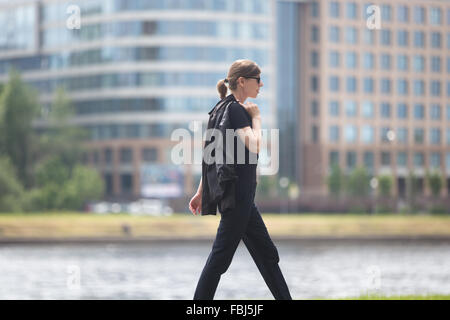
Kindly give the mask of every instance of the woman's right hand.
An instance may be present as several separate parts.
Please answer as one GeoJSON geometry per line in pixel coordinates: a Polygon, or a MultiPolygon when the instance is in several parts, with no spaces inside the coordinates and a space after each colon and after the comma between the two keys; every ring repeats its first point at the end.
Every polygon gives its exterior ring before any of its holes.
{"type": "Polygon", "coordinates": [[[200,193],[196,193],[192,198],[189,203],[189,208],[194,215],[196,215],[198,210],[198,213],[201,213],[202,196],[200,193]]]}
{"type": "Polygon", "coordinates": [[[258,106],[254,103],[250,102],[246,102],[245,104],[240,103],[244,107],[251,117],[252,118],[259,116],[260,116],[260,111],[258,106]]]}

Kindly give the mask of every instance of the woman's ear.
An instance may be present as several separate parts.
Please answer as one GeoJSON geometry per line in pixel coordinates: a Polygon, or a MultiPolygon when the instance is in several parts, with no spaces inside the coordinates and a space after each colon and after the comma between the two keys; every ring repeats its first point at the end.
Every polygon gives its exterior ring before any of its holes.
{"type": "Polygon", "coordinates": [[[239,86],[243,88],[244,86],[244,78],[243,77],[239,77],[237,81],[239,86]]]}

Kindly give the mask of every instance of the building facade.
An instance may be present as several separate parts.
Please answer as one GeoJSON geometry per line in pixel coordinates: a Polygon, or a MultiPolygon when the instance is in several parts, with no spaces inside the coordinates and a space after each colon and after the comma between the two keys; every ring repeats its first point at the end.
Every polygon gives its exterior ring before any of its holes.
{"type": "Polygon", "coordinates": [[[442,197],[450,193],[450,1],[431,0],[427,1],[411,0],[407,1],[317,0],[303,4],[300,13],[300,30],[303,46],[299,71],[301,97],[299,121],[300,127],[301,172],[299,180],[303,194],[326,195],[328,191],[326,179],[334,162],[347,172],[364,165],[372,176],[387,174],[395,177],[392,192],[394,196],[405,196],[407,175],[410,171],[419,176],[419,184],[424,196],[431,193],[425,181],[426,171],[438,170],[445,178],[445,185],[442,191],[442,197]]]}
{"type": "MultiPolygon", "coordinates": [[[[108,198],[125,199],[144,197],[177,197],[191,195],[198,184],[201,174],[201,164],[174,165],[171,158],[172,147],[177,143],[170,139],[174,129],[184,128],[193,133],[200,122],[205,130],[209,111],[218,101],[216,82],[225,77],[233,60],[247,58],[255,61],[262,67],[264,87],[257,102],[261,110],[264,128],[271,128],[277,125],[275,101],[276,94],[275,77],[276,46],[275,21],[275,1],[247,0],[86,0],[70,1],[36,0],[32,1],[0,1],[0,21],[7,31],[0,34],[0,81],[7,81],[8,69],[12,66],[19,70],[24,81],[38,89],[43,107],[43,117],[36,122],[36,127],[46,127],[45,115],[52,102],[56,88],[62,86],[75,107],[76,115],[71,121],[74,125],[85,127],[89,134],[87,162],[96,167],[104,178],[108,198]]],[[[201,152],[201,141],[194,141],[193,153],[201,152]]]]}

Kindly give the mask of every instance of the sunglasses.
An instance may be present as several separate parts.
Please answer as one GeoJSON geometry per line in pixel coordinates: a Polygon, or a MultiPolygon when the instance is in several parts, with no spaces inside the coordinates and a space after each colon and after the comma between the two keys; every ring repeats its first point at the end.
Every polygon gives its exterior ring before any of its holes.
{"type": "Polygon", "coordinates": [[[249,78],[256,79],[258,84],[260,83],[260,77],[247,76],[244,78],[249,78]]]}

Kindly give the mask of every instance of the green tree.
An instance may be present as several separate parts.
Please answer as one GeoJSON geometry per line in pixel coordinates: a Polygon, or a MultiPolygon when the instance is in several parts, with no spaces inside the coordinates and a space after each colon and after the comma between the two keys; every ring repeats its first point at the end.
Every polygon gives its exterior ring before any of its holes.
{"type": "Polygon", "coordinates": [[[406,182],[406,188],[407,200],[409,204],[409,207],[412,212],[416,211],[416,197],[417,197],[420,190],[420,182],[419,178],[414,172],[410,170],[407,177],[406,182]]]}
{"type": "Polygon", "coordinates": [[[47,156],[58,156],[68,168],[72,168],[82,160],[82,155],[86,151],[83,145],[83,141],[87,138],[87,132],[82,128],[74,125],[70,123],[71,119],[75,114],[74,108],[64,91],[62,87],[58,87],[53,102],[46,118],[46,127],[40,138],[41,154],[47,156]]]}
{"type": "Polygon", "coordinates": [[[16,212],[22,210],[22,205],[21,201],[23,194],[23,188],[17,178],[15,169],[12,165],[9,159],[5,157],[0,157],[0,212],[16,212]]]}
{"type": "Polygon", "coordinates": [[[71,179],[66,182],[63,189],[62,195],[64,206],[65,208],[75,210],[82,210],[84,204],[90,201],[98,199],[103,196],[105,186],[103,181],[98,172],[94,169],[80,165],[76,165],[73,171],[71,179]]]}
{"type": "Polygon", "coordinates": [[[329,190],[329,192],[333,195],[337,197],[341,194],[344,184],[344,177],[342,172],[338,164],[334,163],[331,168],[331,171],[328,177],[327,182],[329,190]]]}
{"type": "Polygon", "coordinates": [[[392,176],[388,175],[383,175],[378,177],[379,191],[382,196],[390,196],[393,183],[393,179],[392,176]]]}
{"type": "Polygon", "coordinates": [[[33,131],[32,122],[37,116],[39,109],[37,92],[23,83],[18,72],[14,69],[10,69],[9,79],[2,91],[0,98],[0,153],[6,155],[17,169],[17,176],[22,185],[26,188],[32,185],[32,167],[36,151],[36,145],[35,136],[33,131]]]}
{"type": "Polygon", "coordinates": [[[367,171],[364,167],[358,167],[353,170],[347,178],[345,183],[347,194],[351,196],[362,197],[368,196],[370,191],[370,177],[367,171]]]}
{"type": "Polygon", "coordinates": [[[265,175],[260,175],[258,183],[257,194],[262,197],[268,197],[276,195],[277,181],[277,176],[275,175],[271,176],[265,175]]]}
{"type": "Polygon", "coordinates": [[[437,171],[436,170],[432,172],[431,173],[427,171],[427,181],[431,190],[432,194],[434,197],[438,197],[440,194],[444,183],[442,175],[437,171]]]}

